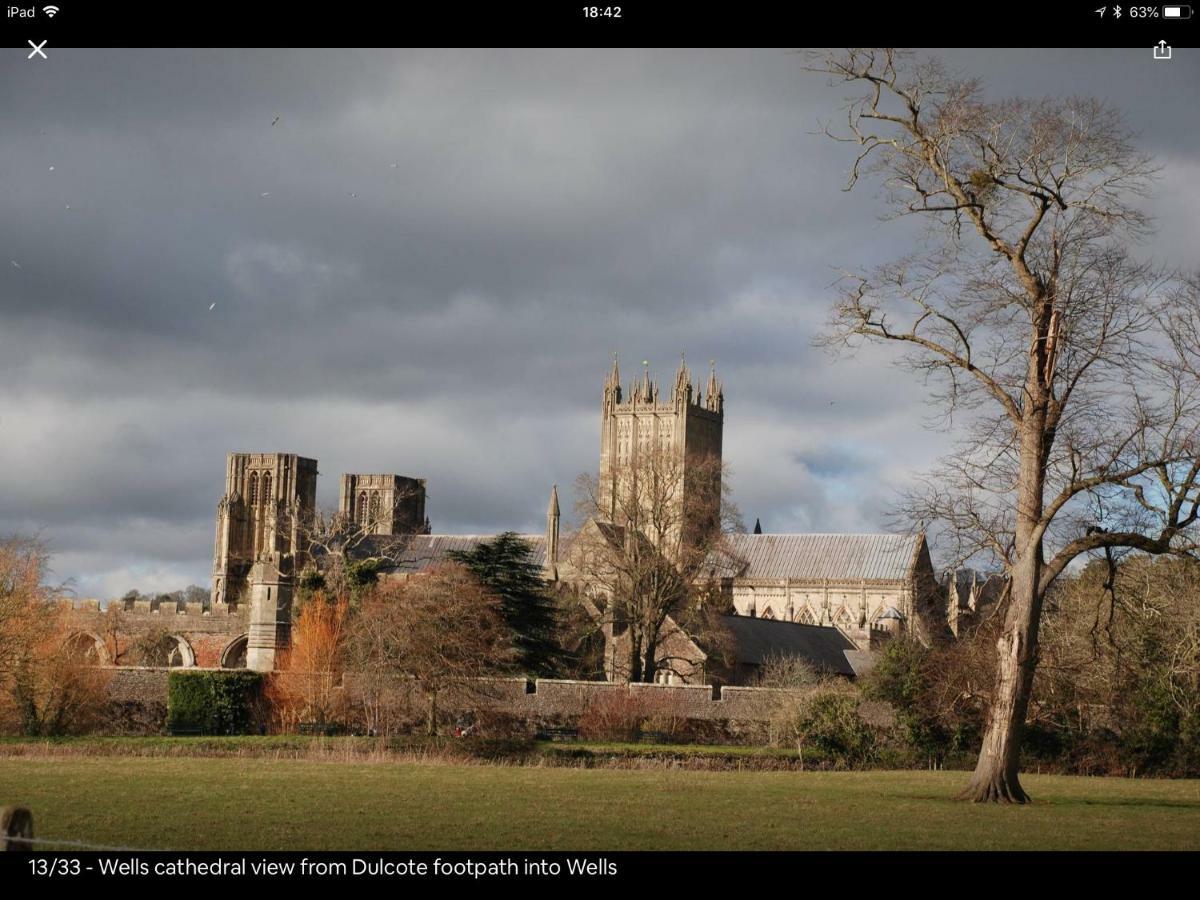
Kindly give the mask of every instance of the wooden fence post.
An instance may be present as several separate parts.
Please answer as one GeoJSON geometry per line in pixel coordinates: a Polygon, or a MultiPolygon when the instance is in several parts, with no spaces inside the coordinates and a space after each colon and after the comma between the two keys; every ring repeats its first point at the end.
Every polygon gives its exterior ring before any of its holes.
{"type": "Polygon", "coordinates": [[[33,819],[30,810],[24,807],[16,806],[6,806],[0,809],[0,851],[33,851],[33,846],[29,839],[33,839],[33,819]]]}

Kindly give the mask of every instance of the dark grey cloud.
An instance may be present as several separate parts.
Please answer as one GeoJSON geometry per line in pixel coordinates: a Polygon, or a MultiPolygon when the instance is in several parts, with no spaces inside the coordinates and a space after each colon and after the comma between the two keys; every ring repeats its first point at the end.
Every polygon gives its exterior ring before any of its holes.
{"type": "MultiPolygon", "coordinates": [[[[741,508],[773,531],[881,528],[891,492],[945,450],[947,435],[924,430],[921,384],[896,374],[879,351],[835,361],[809,345],[826,314],[836,267],[885,260],[906,246],[911,225],[880,222],[871,188],[843,194],[847,149],[815,136],[820,121],[836,116],[840,96],[787,51],[59,51],[38,68],[15,54],[0,59],[0,375],[0,531],[40,529],[52,542],[58,576],[75,578],[82,594],[177,586],[206,579],[225,451],[281,448],[321,460],[320,501],[333,504],[340,471],[391,470],[429,478],[431,518],[441,531],[540,529],[550,483],[565,487],[597,462],[599,387],[613,350],[631,376],[645,357],[668,379],[682,350],[699,372],[715,357],[727,387],[726,447],[741,508]]],[[[1121,106],[1165,168],[1154,210],[1164,228],[1150,251],[1177,263],[1191,262],[1200,209],[1195,119],[1184,103],[1200,72],[1188,55],[1155,65],[1146,51],[951,51],[948,64],[981,75],[994,93],[1106,95],[1121,106]]]]}

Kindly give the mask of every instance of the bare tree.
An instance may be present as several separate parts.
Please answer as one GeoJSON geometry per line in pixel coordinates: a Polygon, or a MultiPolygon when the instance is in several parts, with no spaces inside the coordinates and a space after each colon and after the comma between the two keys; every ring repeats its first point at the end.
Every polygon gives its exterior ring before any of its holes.
{"type": "Polygon", "coordinates": [[[435,735],[440,699],[449,694],[459,703],[492,696],[490,679],[507,671],[515,657],[510,632],[500,613],[500,600],[488,592],[466,568],[459,565],[440,565],[418,578],[403,582],[391,581],[378,585],[364,600],[360,612],[354,616],[349,633],[349,653],[354,667],[411,680],[427,702],[426,724],[429,735],[435,735]]]}
{"type": "Polygon", "coordinates": [[[865,273],[847,273],[825,338],[830,345],[853,348],[866,341],[891,343],[907,351],[902,360],[935,385],[930,397],[948,415],[967,420],[961,447],[910,497],[903,511],[913,520],[945,525],[959,560],[983,553],[1001,561],[1009,577],[995,685],[978,765],[963,796],[978,801],[1027,801],[1018,779],[1019,751],[1038,654],[1038,630],[1045,592],[1074,559],[1109,548],[1126,547],[1153,554],[1191,552],[1198,509],[1198,284],[1131,257],[1128,247],[1150,229],[1139,204],[1155,172],[1150,159],[1137,151],[1118,113],[1100,101],[1085,99],[987,101],[976,81],[954,79],[938,63],[887,50],[849,50],[815,56],[813,68],[855,88],[844,129],[826,133],[857,148],[847,190],[867,173],[881,178],[894,214],[918,216],[928,226],[923,247],[910,257],[865,273]]]}
{"type": "Polygon", "coordinates": [[[569,539],[564,576],[585,585],[597,629],[611,629],[612,639],[621,648],[613,676],[651,683],[660,670],[688,676],[696,660],[683,651],[689,644],[677,631],[704,640],[714,623],[713,606],[723,600],[711,590],[712,562],[723,546],[721,522],[737,527],[741,520],[728,498],[721,463],[715,457],[686,460],[670,447],[642,449],[604,494],[597,479],[586,474],[577,479],[577,510],[585,524],[569,539]]]}
{"type": "Polygon", "coordinates": [[[1153,703],[1147,704],[1147,692],[1171,707],[1181,723],[1200,722],[1200,574],[1200,566],[1192,561],[1129,556],[1113,570],[1099,560],[1074,577],[1059,580],[1048,599],[1042,658],[1031,704],[1038,718],[1057,730],[1082,736],[1102,729],[1121,734],[1146,714],[1155,712],[1153,703]]]}
{"type": "MultiPolygon", "coordinates": [[[[379,570],[416,569],[429,560],[416,557],[412,551],[415,531],[390,534],[380,534],[381,513],[377,507],[369,507],[353,518],[336,511],[315,511],[297,527],[299,542],[306,565],[301,574],[301,587],[325,590],[335,597],[356,598],[362,588],[374,581],[375,575],[379,570]]],[[[391,521],[408,523],[413,502],[420,495],[423,499],[423,488],[410,487],[394,492],[391,521]]]]}
{"type": "Polygon", "coordinates": [[[766,688],[787,689],[802,689],[814,687],[823,681],[821,675],[807,660],[799,656],[771,650],[763,659],[757,674],[757,686],[766,688]]]}

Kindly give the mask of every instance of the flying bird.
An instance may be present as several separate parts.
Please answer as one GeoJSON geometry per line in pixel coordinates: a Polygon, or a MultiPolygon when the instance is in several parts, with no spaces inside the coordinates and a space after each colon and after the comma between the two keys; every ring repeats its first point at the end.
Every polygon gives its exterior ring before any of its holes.
{"type": "Polygon", "coordinates": [[[264,192],[259,195],[264,198],[270,196],[270,192],[264,192]]]}
{"type": "Polygon", "coordinates": [[[215,302],[211,304],[210,305],[209,309],[211,312],[214,308],[215,310],[215,302]]]}
{"type": "Polygon", "coordinates": [[[21,267],[18,262],[14,260],[10,260],[14,268],[20,269],[21,267]]]}
{"type": "Polygon", "coordinates": [[[55,171],[55,166],[51,165],[48,170],[51,172],[55,171]]]}
{"type": "Polygon", "coordinates": [[[281,117],[277,115],[274,119],[271,124],[273,126],[277,124],[281,117]]]}

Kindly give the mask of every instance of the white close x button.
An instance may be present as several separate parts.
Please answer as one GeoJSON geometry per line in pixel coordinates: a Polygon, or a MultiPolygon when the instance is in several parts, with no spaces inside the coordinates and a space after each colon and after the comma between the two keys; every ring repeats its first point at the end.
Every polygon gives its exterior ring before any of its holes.
{"type": "Polygon", "coordinates": [[[48,41],[44,40],[39,44],[35,44],[31,39],[27,42],[34,50],[28,55],[27,59],[33,59],[35,55],[40,56],[44,59],[48,59],[42,48],[44,48],[48,41]]]}

